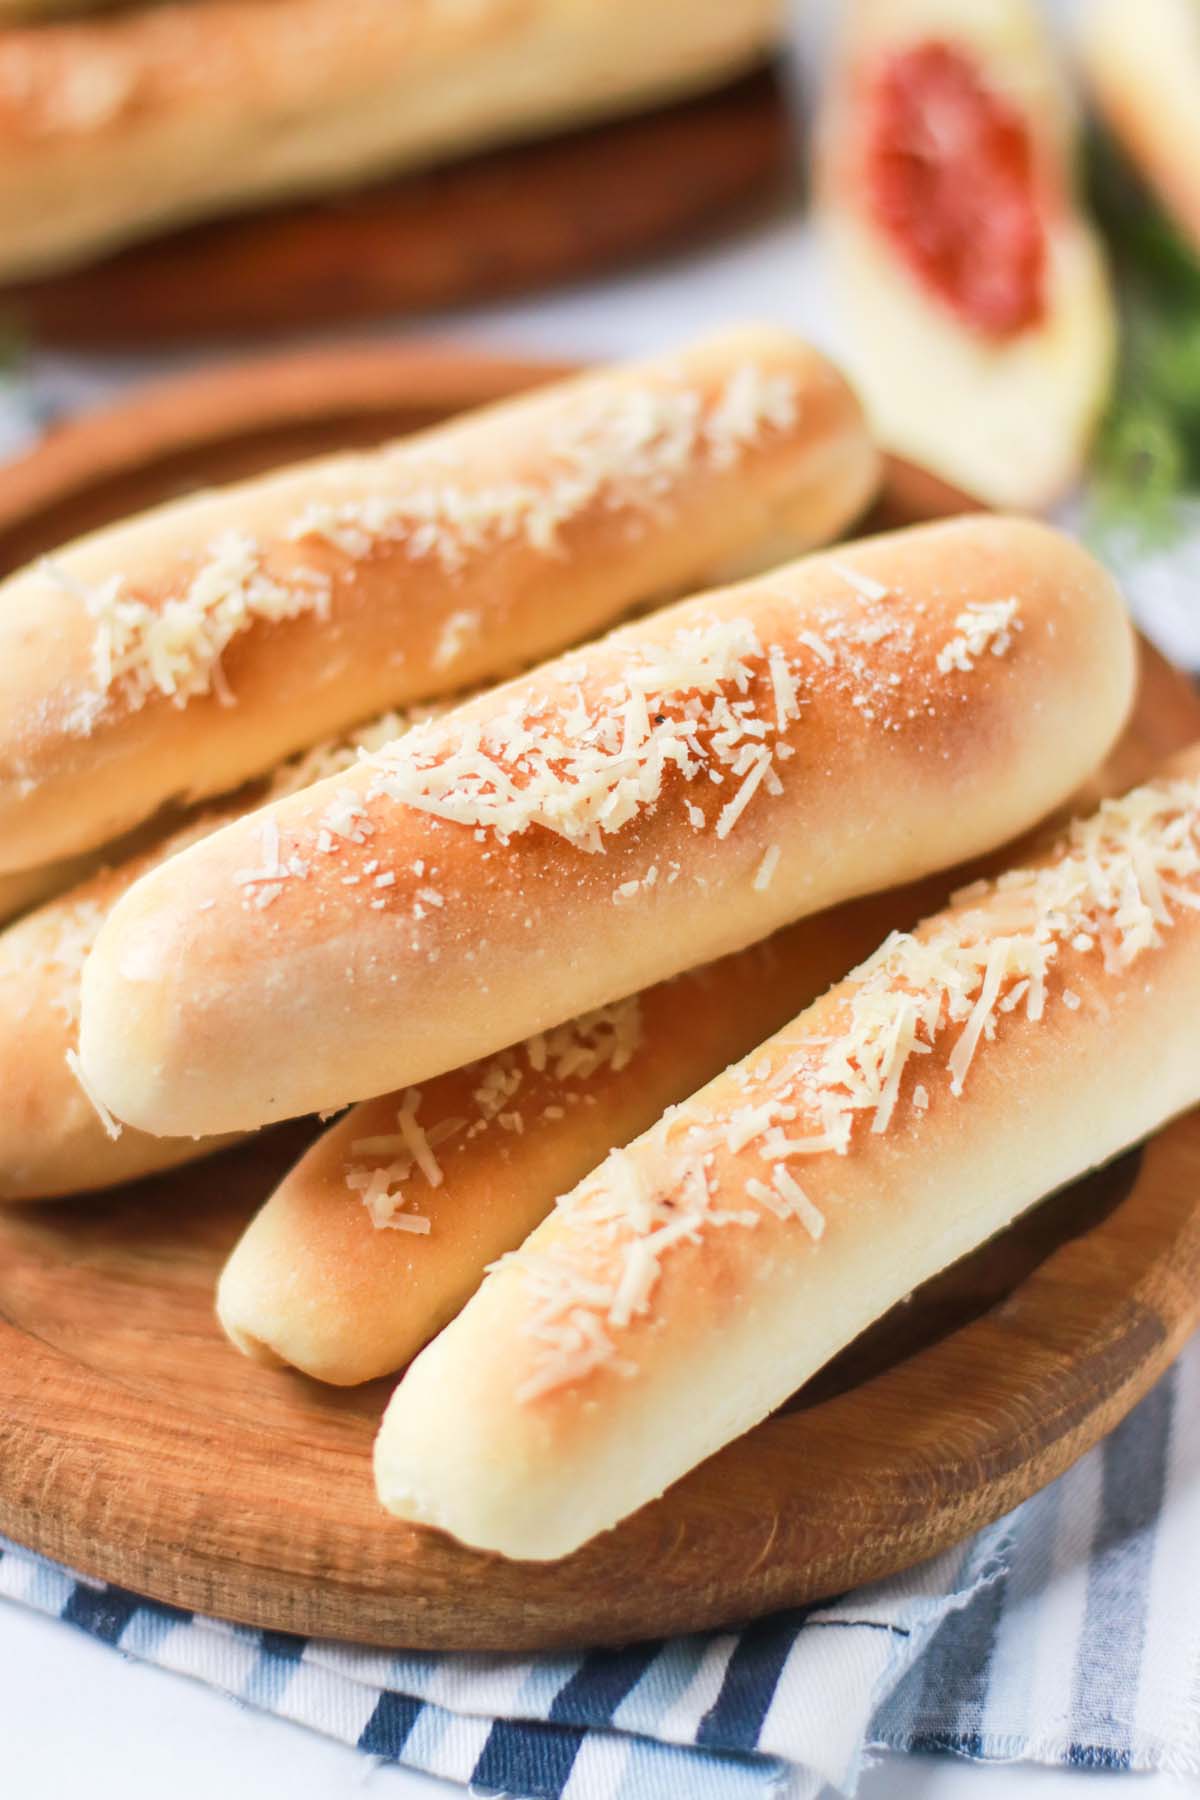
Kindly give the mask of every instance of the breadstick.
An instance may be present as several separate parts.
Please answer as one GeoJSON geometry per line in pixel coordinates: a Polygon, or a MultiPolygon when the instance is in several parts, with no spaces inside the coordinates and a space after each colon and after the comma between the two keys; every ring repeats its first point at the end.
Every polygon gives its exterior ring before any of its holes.
{"type": "Polygon", "coordinates": [[[315,746],[276,770],[269,783],[257,785],[155,833],[145,829],[107,851],[77,861],[89,865],[64,893],[0,932],[0,1091],[5,1096],[0,1118],[0,1202],[28,1202],[107,1188],[211,1153],[229,1138],[158,1137],[117,1126],[81,1084],[75,1059],[81,970],[103,922],[118,898],[145,872],[270,796],[294,793],[320,778],[355,765],[359,750],[377,747],[408,728],[410,718],[391,712],[342,739],[315,746]]]}
{"type": "Polygon", "coordinates": [[[845,354],[882,445],[994,506],[1046,507],[1074,483],[1107,396],[1114,360],[1117,325],[1103,255],[1074,191],[1077,129],[1074,105],[1040,8],[1025,0],[847,0],[840,17],[841,46],[824,98],[815,180],[836,314],[845,331],[845,354]]]}
{"type": "Polygon", "coordinates": [[[210,809],[154,846],[112,868],[101,868],[64,895],[54,898],[0,932],[0,1117],[0,1202],[26,1202],[105,1188],[186,1162],[220,1147],[229,1140],[155,1136],[119,1126],[89,1092],[79,1076],[76,1057],[81,973],[84,961],[111,907],[140,875],[236,815],[238,809],[210,809]]]}
{"type": "Polygon", "coordinates": [[[467,1301],[491,1261],[517,1246],[567,1190],[606,1156],[779,1025],[855,963],[898,921],[908,922],[945,893],[945,880],[862,900],[786,929],[765,943],[587,1015],[415,1090],[383,1096],[352,1109],[310,1148],[248,1227],[226,1266],[218,1288],[218,1316],[233,1343],[260,1362],[291,1364],[312,1377],[342,1386],[368,1381],[402,1367],[467,1301]]]}
{"type": "Polygon", "coordinates": [[[471,1545],[532,1561],[565,1555],[655,1497],[693,1466],[765,1417],[887,1308],[1054,1189],[1109,1158],[1200,1097],[1200,746],[1151,783],[1074,825],[1055,847],[1024,867],[968,889],[911,934],[895,934],[844,982],[581,1183],[414,1363],[393,1398],[376,1445],[380,1498],[397,1516],[443,1528],[471,1545]]]}
{"type": "Polygon", "coordinates": [[[719,85],[757,63],[783,38],[781,0],[689,0],[687,7],[643,5],[634,0],[474,0],[473,5],[362,0],[192,0],[188,3],[125,7],[108,15],[4,30],[0,38],[0,274],[10,279],[80,263],[99,252],[176,224],[287,197],[323,193],[480,149],[639,109],[658,101],[719,85]]]}
{"type": "Polygon", "coordinates": [[[327,458],[156,509],[90,536],[0,585],[0,870],[42,863],[110,839],[172,800],[190,801],[234,788],[300,747],[377,712],[452,692],[529,663],[608,624],[632,605],[675,592],[730,559],[753,558],[766,542],[811,545],[837,533],[870,497],[878,467],[854,397],[819,354],[782,331],[730,331],[668,358],[563,382],[376,451],[327,458]]]}
{"type": "Polygon", "coordinates": [[[1192,0],[1148,0],[1134,8],[1125,0],[1092,0],[1078,15],[1080,48],[1090,87],[1104,119],[1192,243],[1200,246],[1200,180],[1197,175],[1200,140],[1195,101],[1200,75],[1200,32],[1192,0]]]}
{"type": "Polygon", "coordinates": [[[349,774],[238,822],[136,884],[113,912],[85,969],[81,1053],[90,1083],[118,1117],[161,1134],[235,1130],[411,1085],[769,935],[783,924],[857,894],[900,884],[1003,843],[1071,794],[1115,739],[1131,700],[1134,666],[1131,630],[1112,582],[1077,544],[1034,522],[978,518],[881,537],[667,609],[420,727],[349,774]]]}

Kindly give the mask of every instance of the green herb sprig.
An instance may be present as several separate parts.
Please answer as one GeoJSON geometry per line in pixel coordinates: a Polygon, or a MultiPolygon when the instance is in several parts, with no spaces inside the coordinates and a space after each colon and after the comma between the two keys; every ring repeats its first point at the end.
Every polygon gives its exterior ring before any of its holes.
{"type": "Polygon", "coordinates": [[[1093,452],[1091,498],[1093,522],[1098,529],[1133,528],[1144,543],[1168,543],[1181,529],[1180,504],[1188,493],[1200,490],[1200,258],[1127,166],[1112,141],[1096,133],[1090,141],[1087,163],[1088,189],[1093,210],[1107,240],[1120,295],[1122,338],[1116,382],[1093,452]]]}

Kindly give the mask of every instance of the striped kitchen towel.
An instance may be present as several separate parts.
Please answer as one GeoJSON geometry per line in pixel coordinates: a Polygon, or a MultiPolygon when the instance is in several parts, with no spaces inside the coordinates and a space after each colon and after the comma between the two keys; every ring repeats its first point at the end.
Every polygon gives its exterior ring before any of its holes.
{"type": "Polygon", "coordinates": [[[816,1607],[774,1616],[743,1630],[579,1655],[543,1657],[392,1654],[242,1628],[184,1613],[87,1581],[12,1545],[0,1545],[0,1595],[58,1616],[134,1657],[207,1681],[237,1698],[357,1746],[483,1791],[548,1800],[664,1800],[684,1792],[701,1800],[810,1800],[826,1786],[850,1795],[871,1752],[886,1749],[1112,1770],[1200,1770],[1200,1338],[1137,1410],[1064,1478],[967,1545],[904,1575],[816,1607]]]}

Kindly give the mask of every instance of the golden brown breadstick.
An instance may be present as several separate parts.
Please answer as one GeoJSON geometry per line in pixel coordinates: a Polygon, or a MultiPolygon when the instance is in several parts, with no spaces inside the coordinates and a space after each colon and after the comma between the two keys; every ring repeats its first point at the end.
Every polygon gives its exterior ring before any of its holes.
{"type": "Polygon", "coordinates": [[[764,943],[585,1016],[414,1090],[383,1096],[351,1109],[308,1150],[248,1227],[222,1274],[217,1296],[220,1321],[238,1347],[261,1362],[290,1364],[318,1379],[342,1385],[364,1382],[402,1367],[465,1304],[491,1261],[519,1244],[565,1192],[607,1155],[783,1022],[856,962],[896,924],[909,922],[946,892],[944,877],[921,887],[864,899],[789,928],[764,943]]]}
{"type": "Polygon", "coordinates": [[[104,1188],[185,1162],[222,1146],[228,1138],[157,1137],[121,1126],[107,1115],[80,1080],[75,1052],[82,966],[103,922],[118,898],[141,874],[238,814],[238,807],[208,810],[152,847],[111,868],[102,868],[64,894],[49,901],[0,932],[0,1167],[0,1202],[37,1200],[104,1188]]]}
{"type": "Polygon", "coordinates": [[[238,822],[139,882],[114,910],[85,969],[81,1053],[92,1086],[121,1118],[164,1134],[237,1129],[410,1085],[764,937],[803,914],[946,867],[1009,839],[1070,795],[1115,739],[1130,704],[1134,671],[1131,630],[1113,583],[1077,544],[1034,522],[977,518],[878,538],[670,608],[456,709],[337,779],[238,822]]]}
{"type": "MultiPolygon", "coordinates": [[[[762,59],[783,37],[782,0],[689,0],[686,6],[649,6],[629,0],[475,0],[469,5],[391,0],[178,0],[0,32],[0,275],[9,279],[80,263],[104,250],[176,224],[281,198],[322,193],[483,148],[638,109],[648,104],[719,85],[762,59]]],[[[15,0],[16,10],[44,14],[47,0],[15,0]]]]}
{"type": "Polygon", "coordinates": [[[76,862],[92,866],[64,892],[0,933],[0,1135],[0,1202],[40,1200],[109,1187],[208,1154],[227,1138],[160,1138],[131,1129],[120,1130],[81,1085],[75,1060],[82,965],[113,903],[140,875],[269,796],[296,792],[310,783],[355,764],[360,750],[378,747],[408,728],[410,718],[391,712],[342,739],[317,745],[280,767],[267,784],[261,783],[156,833],[144,828],[132,840],[76,862]]]}
{"type": "Polygon", "coordinates": [[[1194,245],[1200,244],[1200,130],[1196,115],[1196,95],[1200,82],[1200,27],[1192,0],[1149,0],[1132,8],[1126,0],[1091,0],[1078,14],[1080,47],[1090,86],[1104,119],[1194,245]]]}
{"type": "Polygon", "coordinates": [[[766,542],[808,546],[836,534],[868,499],[878,468],[854,396],[826,360],[786,333],[743,328],[666,357],[553,385],[380,450],[327,458],[156,509],[91,535],[0,585],[0,871],[47,861],[106,841],[174,799],[191,800],[230,790],[301,746],[379,711],[457,691],[526,664],[607,624],[632,605],[673,593],[732,558],[753,558],[766,542]]]}
{"type": "Polygon", "coordinates": [[[766,1416],[874,1318],[1050,1191],[1113,1155],[1200,1097],[1200,746],[1146,785],[1071,827],[1051,850],[993,881],[976,883],[911,934],[895,934],[843,983],[582,1182],[412,1365],[386,1414],[375,1456],[379,1493],[390,1511],[515,1558],[561,1557],[657,1495],[695,1464],[766,1416]]]}

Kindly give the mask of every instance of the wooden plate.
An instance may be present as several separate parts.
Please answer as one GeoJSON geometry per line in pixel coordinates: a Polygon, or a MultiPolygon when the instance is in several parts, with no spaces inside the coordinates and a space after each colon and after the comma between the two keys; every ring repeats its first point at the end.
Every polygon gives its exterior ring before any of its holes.
{"type": "Polygon", "coordinates": [[[626,119],[487,154],[351,194],[194,226],[116,254],[90,267],[0,290],[0,308],[43,343],[111,349],[238,337],[458,305],[571,280],[673,248],[760,209],[782,191],[792,162],[792,126],[782,78],[769,68],[707,95],[626,119]]]}
{"type": "MultiPolygon", "coordinates": [[[[247,1363],[224,1343],[211,1316],[214,1276],[245,1220],[305,1143],[310,1126],[283,1127],[244,1149],[103,1199],[0,1214],[0,1531],[94,1575],[179,1605],[285,1631],[417,1648],[524,1649],[614,1642],[716,1626],[823,1595],[910,1565],[994,1519],[1056,1476],[1123,1416],[1161,1373],[1200,1318],[1200,1113],[1176,1122],[1144,1149],[1056,1197],[889,1315],[773,1419],[705,1465],[622,1527],[556,1566],[513,1566],[388,1519],[375,1505],[368,1458],[387,1383],[344,1393],[247,1363]]],[[[63,431],[0,482],[0,561],[11,562],[129,504],[336,441],[362,441],[522,385],[546,370],[411,349],[269,364],[165,388],[63,431]]],[[[1200,731],[1200,705],[1185,679],[1148,652],[1136,720],[1116,759],[1123,785],[1200,731]]]]}

